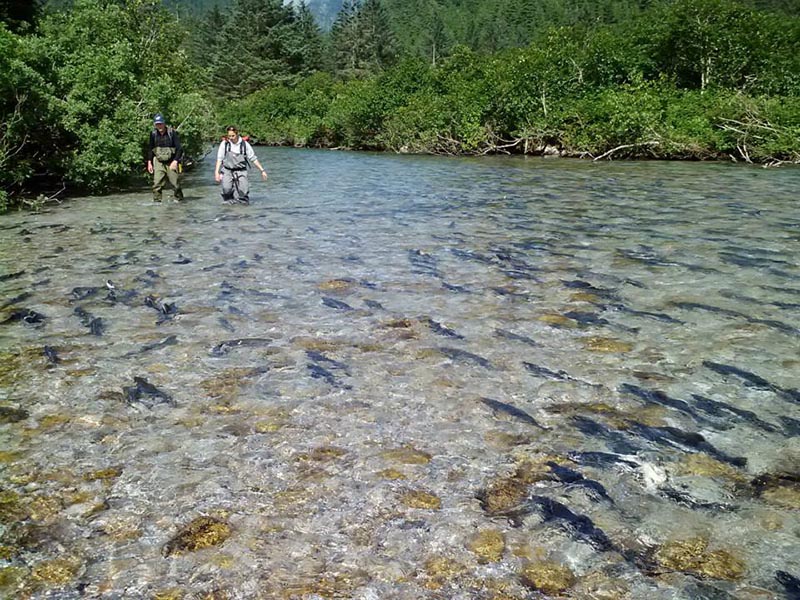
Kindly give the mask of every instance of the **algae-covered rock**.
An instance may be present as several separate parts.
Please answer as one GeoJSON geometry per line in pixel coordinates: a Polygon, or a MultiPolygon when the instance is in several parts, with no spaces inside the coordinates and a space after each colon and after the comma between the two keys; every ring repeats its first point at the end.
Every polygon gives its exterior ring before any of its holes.
{"type": "Polygon", "coordinates": [[[598,337],[592,337],[584,340],[584,348],[589,351],[595,352],[612,353],[625,353],[630,352],[633,348],[633,344],[626,342],[610,338],[598,337]]]}
{"type": "Polygon", "coordinates": [[[5,406],[0,406],[0,424],[16,423],[26,419],[29,417],[29,412],[23,409],[5,406]]]}
{"type": "Polygon", "coordinates": [[[528,494],[528,484],[516,477],[504,477],[491,482],[487,488],[479,492],[477,496],[481,503],[483,510],[490,515],[495,515],[504,513],[518,506],[524,502],[528,494]]]}
{"type": "Polygon", "coordinates": [[[19,521],[29,516],[27,510],[22,503],[20,497],[16,492],[9,490],[0,490],[0,524],[7,524],[19,521]]]}
{"type": "Polygon", "coordinates": [[[122,467],[116,466],[85,473],[82,477],[84,481],[99,481],[108,484],[119,477],[123,471],[122,467]]]}
{"type": "Polygon", "coordinates": [[[448,582],[460,577],[466,572],[465,566],[451,558],[439,556],[437,557],[432,557],[426,560],[424,567],[427,578],[425,585],[428,589],[439,589],[448,582]]]}
{"type": "Polygon", "coordinates": [[[567,567],[559,563],[552,561],[541,561],[528,564],[524,567],[520,575],[523,584],[532,589],[551,595],[559,594],[571,588],[576,583],[576,578],[572,571],[567,567]]]}
{"type": "Polygon", "coordinates": [[[231,536],[231,527],[224,521],[211,517],[203,516],[193,520],[182,528],[177,535],[165,544],[161,553],[165,556],[200,550],[221,544],[231,536]]]}
{"type": "Polygon", "coordinates": [[[387,461],[405,464],[428,464],[432,459],[432,455],[426,452],[418,450],[409,445],[403,447],[384,451],[380,455],[387,461]]]}
{"type": "MultiPolygon", "coordinates": [[[[0,592],[7,590],[10,592],[20,586],[27,574],[27,570],[21,567],[9,566],[7,567],[0,567],[0,592]]],[[[14,596],[9,593],[9,595],[4,597],[12,598],[14,596]]]]}
{"type": "Polygon", "coordinates": [[[491,529],[478,532],[469,542],[468,547],[478,558],[479,562],[486,563],[497,562],[501,560],[505,549],[505,536],[498,530],[491,529]]]}
{"type": "Polygon", "coordinates": [[[59,587],[69,583],[76,578],[81,568],[81,562],[75,557],[63,557],[59,558],[40,562],[33,567],[30,577],[31,581],[38,586],[47,587],[59,587]]]}
{"type": "Polygon", "coordinates": [[[408,478],[403,472],[393,468],[388,468],[381,471],[377,473],[377,476],[383,479],[392,480],[403,480],[408,478]]]}
{"type": "Polygon", "coordinates": [[[681,459],[674,465],[673,469],[676,475],[691,475],[731,480],[735,482],[744,482],[746,479],[742,472],[731,466],[703,453],[697,453],[693,454],[684,454],[681,459]]]}
{"type": "Polygon", "coordinates": [[[322,446],[313,449],[311,452],[299,454],[297,458],[302,461],[328,462],[344,456],[348,452],[344,449],[332,446],[322,446]]]}
{"type": "Polygon", "coordinates": [[[419,490],[411,490],[402,494],[400,498],[401,503],[411,508],[437,510],[441,508],[441,499],[435,495],[419,490]]]}
{"type": "Polygon", "coordinates": [[[741,579],[745,570],[744,562],[726,550],[707,551],[708,540],[700,537],[668,542],[657,549],[654,555],[655,560],[663,567],[672,570],[686,572],[716,579],[731,580],[741,579]]]}
{"type": "Polygon", "coordinates": [[[154,593],[151,600],[183,600],[186,596],[182,589],[176,588],[168,588],[170,589],[161,590],[154,593]]]}
{"type": "Polygon", "coordinates": [[[323,282],[318,285],[318,288],[323,291],[336,292],[342,292],[350,290],[356,285],[356,281],[351,279],[342,278],[338,279],[334,279],[323,282]]]}
{"type": "Polygon", "coordinates": [[[539,321],[555,327],[568,328],[574,328],[578,327],[578,323],[574,320],[560,314],[554,313],[541,315],[536,319],[539,321]]]}

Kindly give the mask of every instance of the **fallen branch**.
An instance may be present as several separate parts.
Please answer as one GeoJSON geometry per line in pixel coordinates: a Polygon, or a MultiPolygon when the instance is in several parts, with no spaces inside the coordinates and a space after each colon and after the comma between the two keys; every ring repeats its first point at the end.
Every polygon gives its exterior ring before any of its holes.
{"type": "Polygon", "coordinates": [[[597,161],[607,157],[620,150],[624,149],[637,147],[642,146],[658,145],[661,143],[658,141],[650,141],[638,143],[621,145],[612,149],[593,159],[593,161],[597,161]]]}

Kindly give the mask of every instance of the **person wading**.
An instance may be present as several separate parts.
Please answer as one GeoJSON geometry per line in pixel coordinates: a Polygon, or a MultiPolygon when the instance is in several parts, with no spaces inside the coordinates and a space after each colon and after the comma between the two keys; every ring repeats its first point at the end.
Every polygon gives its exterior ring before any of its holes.
{"type": "Polygon", "coordinates": [[[173,197],[175,202],[182,202],[184,197],[180,182],[179,166],[183,155],[179,134],[171,127],[167,127],[164,118],[161,114],[156,114],[154,118],[154,129],[150,135],[147,168],[148,172],[153,175],[153,202],[162,202],[162,191],[168,179],[174,190],[173,197]]]}
{"type": "Polygon", "coordinates": [[[255,154],[249,142],[241,138],[236,127],[230,125],[226,130],[226,138],[219,146],[215,168],[215,180],[222,183],[222,199],[224,204],[233,204],[238,203],[249,204],[248,166],[252,165],[260,170],[262,179],[266,181],[268,176],[255,154]]]}

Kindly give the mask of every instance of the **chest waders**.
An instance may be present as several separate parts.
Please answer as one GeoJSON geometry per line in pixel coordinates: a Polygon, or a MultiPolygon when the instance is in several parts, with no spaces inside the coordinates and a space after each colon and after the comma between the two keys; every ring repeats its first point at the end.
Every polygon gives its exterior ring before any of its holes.
{"type": "Polygon", "coordinates": [[[231,143],[228,141],[225,142],[224,154],[222,164],[223,169],[222,186],[222,198],[224,203],[231,204],[236,203],[249,204],[249,193],[248,168],[249,164],[247,159],[245,141],[241,140],[239,146],[239,153],[231,152],[231,143]]]}
{"type": "Polygon", "coordinates": [[[172,130],[169,130],[166,136],[161,136],[156,131],[154,134],[154,144],[166,141],[162,139],[167,136],[170,146],[163,146],[155,145],[153,148],[153,198],[154,202],[161,202],[163,189],[168,180],[174,190],[174,201],[181,202],[184,198],[180,182],[179,173],[169,168],[169,166],[174,159],[176,152],[174,145],[174,134],[172,130]]]}

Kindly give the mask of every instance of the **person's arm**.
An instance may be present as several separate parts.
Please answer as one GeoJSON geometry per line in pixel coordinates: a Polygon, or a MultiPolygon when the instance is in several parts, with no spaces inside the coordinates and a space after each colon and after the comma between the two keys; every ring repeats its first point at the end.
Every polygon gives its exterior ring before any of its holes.
{"type": "Polygon", "coordinates": [[[152,174],[153,172],[154,144],[155,144],[153,132],[151,132],[149,139],[149,145],[147,163],[147,169],[148,173],[152,174]]]}
{"type": "Polygon", "coordinates": [[[174,165],[175,163],[175,168],[177,168],[177,164],[182,160],[183,152],[179,134],[176,130],[173,130],[173,143],[175,150],[175,154],[173,160],[174,165]]]}
{"type": "Polygon", "coordinates": [[[224,141],[220,146],[218,150],[217,157],[214,170],[215,180],[219,183],[222,179],[221,170],[224,152],[224,141]]]}
{"type": "Polygon", "coordinates": [[[247,158],[249,162],[259,169],[261,173],[262,179],[266,180],[268,176],[265,169],[263,167],[256,156],[252,147],[249,142],[245,142],[245,149],[247,153],[247,158]]]}

